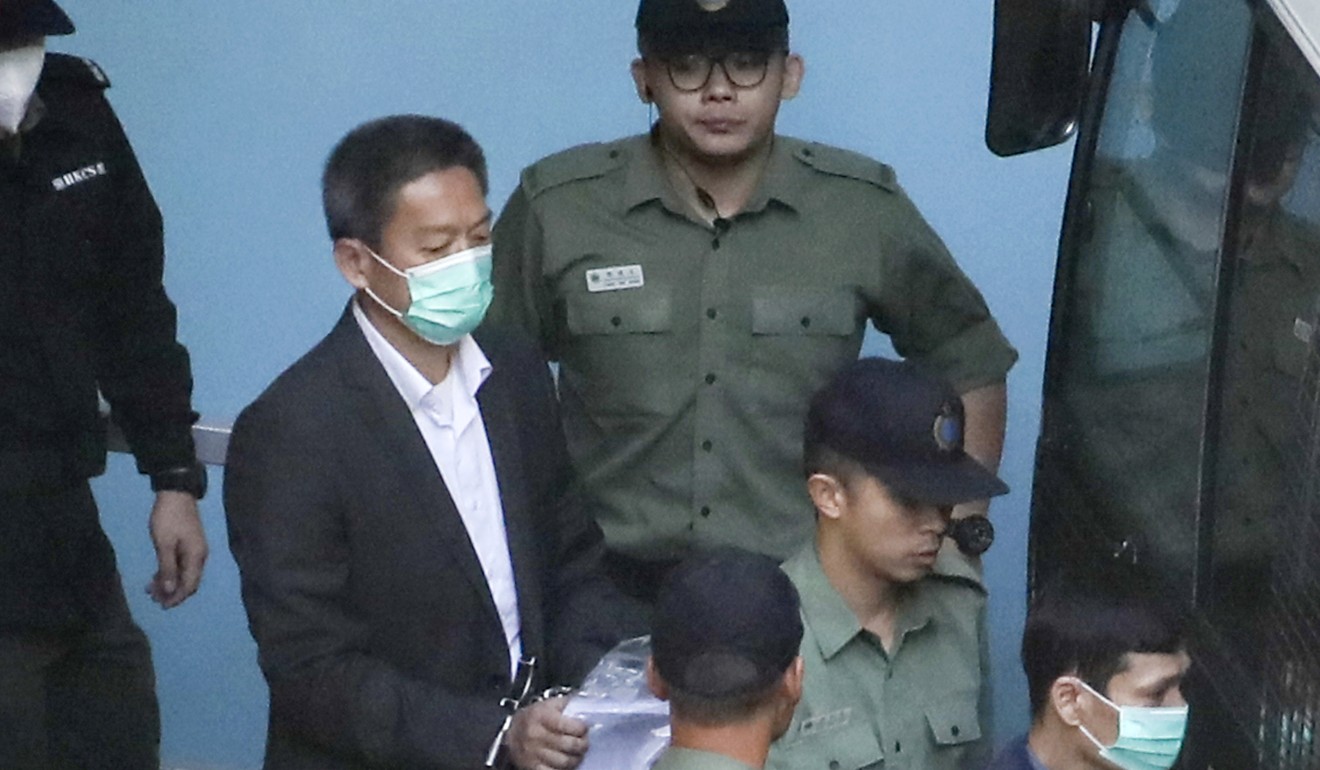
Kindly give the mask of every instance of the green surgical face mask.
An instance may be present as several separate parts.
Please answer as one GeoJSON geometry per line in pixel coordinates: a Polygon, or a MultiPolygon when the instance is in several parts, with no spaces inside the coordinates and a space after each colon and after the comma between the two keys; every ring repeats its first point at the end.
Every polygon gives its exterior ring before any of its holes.
{"type": "Polygon", "coordinates": [[[477,328],[483,319],[493,297],[493,287],[491,282],[492,248],[487,244],[446,256],[429,263],[402,271],[390,264],[368,247],[370,255],[387,269],[406,280],[411,300],[406,311],[401,312],[385,303],[368,286],[364,290],[377,304],[400,320],[421,338],[436,345],[451,345],[477,328]]]}
{"type": "Polygon", "coordinates": [[[1099,756],[1123,770],[1170,770],[1180,754],[1187,726],[1189,711],[1188,706],[1172,707],[1154,707],[1120,706],[1114,703],[1081,680],[1075,681],[1104,703],[1119,713],[1118,735],[1113,746],[1105,747],[1083,725],[1078,728],[1099,750],[1099,756]]]}

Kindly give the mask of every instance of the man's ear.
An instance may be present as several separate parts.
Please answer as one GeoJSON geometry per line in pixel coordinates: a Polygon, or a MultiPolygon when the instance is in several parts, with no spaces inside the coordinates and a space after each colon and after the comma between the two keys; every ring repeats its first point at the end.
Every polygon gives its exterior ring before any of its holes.
{"type": "Polygon", "coordinates": [[[773,720],[773,737],[777,739],[786,733],[791,726],[794,713],[802,695],[804,666],[802,657],[798,655],[784,673],[775,696],[769,701],[773,720]]]}
{"type": "Polygon", "coordinates": [[[847,492],[841,480],[831,474],[817,473],[810,476],[807,480],[808,493],[820,515],[832,519],[840,518],[846,506],[846,501],[847,492]]]}
{"type": "Polygon", "coordinates": [[[647,104],[651,104],[654,99],[654,94],[647,80],[646,62],[640,57],[634,59],[630,66],[630,70],[638,97],[641,102],[647,104]]]}
{"type": "Polygon", "coordinates": [[[667,684],[659,674],[654,664],[654,659],[648,656],[645,672],[646,680],[649,688],[653,695],[663,701],[669,700],[669,689],[667,684]]]}
{"type": "Polygon", "coordinates": [[[791,100],[798,94],[805,76],[805,61],[801,55],[794,53],[789,53],[784,62],[785,71],[780,96],[782,100],[791,100]]]}
{"type": "Polygon", "coordinates": [[[355,239],[341,238],[335,241],[333,250],[336,266],[349,284],[360,290],[367,287],[368,283],[366,271],[371,258],[366,252],[364,245],[355,239]]]}
{"type": "Polygon", "coordinates": [[[1057,713],[1059,718],[1064,724],[1075,727],[1081,724],[1081,708],[1079,699],[1082,689],[1073,676],[1058,677],[1052,684],[1049,691],[1049,705],[1057,713]]]}
{"type": "Polygon", "coordinates": [[[801,698],[803,693],[804,671],[804,660],[800,654],[794,660],[784,674],[784,687],[794,709],[801,698]]]}

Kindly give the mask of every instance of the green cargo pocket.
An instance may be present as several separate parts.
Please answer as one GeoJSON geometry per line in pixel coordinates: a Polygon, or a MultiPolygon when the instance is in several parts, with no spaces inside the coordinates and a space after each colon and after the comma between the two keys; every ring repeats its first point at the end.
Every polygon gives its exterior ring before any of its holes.
{"type": "Polygon", "coordinates": [[[982,735],[978,716],[977,701],[973,694],[960,696],[928,706],[925,711],[927,720],[936,744],[942,747],[970,743],[981,739],[982,735]]]}
{"type": "Polygon", "coordinates": [[[570,296],[565,302],[565,319],[568,335],[559,352],[561,396],[566,389],[581,401],[589,419],[598,423],[607,418],[629,418],[676,414],[691,396],[695,378],[682,376],[683,368],[672,363],[681,360],[674,328],[672,295],[667,287],[648,285],[645,289],[570,296]]]}
{"type": "Polygon", "coordinates": [[[884,754],[870,725],[863,720],[836,727],[828,724],[813,727],[814,720],[806,720],[773,748],[766,770],[867,770],[883,766],[884,754]]]}
{"type": "Polygon", "coordinates": [[[849,336],[858,331],[857,299],[851,291],[838,288],[765,287],[753,288],[752,329],[754,335],[804,335],[849,336]]]}
{"type": "Polygon", "coordinates": [[[656,287],[640,291],[620,291],[567,297],[566,303],[566,322],[569,332],[574,335],[652,334],[669,332],[673,326],[671,297],[669,292],[656,287]]]}

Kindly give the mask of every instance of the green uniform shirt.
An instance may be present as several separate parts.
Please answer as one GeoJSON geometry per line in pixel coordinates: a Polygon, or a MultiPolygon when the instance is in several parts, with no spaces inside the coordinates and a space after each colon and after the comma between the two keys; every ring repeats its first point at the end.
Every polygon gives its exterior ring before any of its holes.
{"type": "Polygon", "coordinates": [[[645,559],[679,558],[694,545],[734,544],[783,558],[809,537],[812,524],[800,468],[803,421],[809,397],[858,354],[867,318],[891,337],[898,353],[928,365],[965,390],[1001,381],[1016,358],[978,293],[898,186],[889,167],[843,150],[777,137],[763,180],[743,212],[713,227],[694,215],[669,184],[658,151],[644,135],[609,144],[585,145],[547,158],[528,168],[494,229],[494,298],[490,319],[520,325],[539,338],[549,358],[560,362],[559,384],[569,451],[611,548],[645,559]]]}
{"type": "Polygon", "coordinates": [[[773,745],[767,770],[856,770],[866,768],[929,770],[980,770],[990,758],[989,671],[987,636],[984,628],[985,594],[976,583],[934,574],[912,585],[899,612],[893,652],[887,655],[878,639],[864,628],[823,573],[813,543],[791,558],[783,567],[800,593],[804,633],[801,651],[805,663],[804,692],[787,733],[773,745]]]}
{"type": "Polygon", "coordinates": [[[757,770],[732,758],[721,754],[679,747],[670,745],[652,767],[652,770],[757,770]]]}

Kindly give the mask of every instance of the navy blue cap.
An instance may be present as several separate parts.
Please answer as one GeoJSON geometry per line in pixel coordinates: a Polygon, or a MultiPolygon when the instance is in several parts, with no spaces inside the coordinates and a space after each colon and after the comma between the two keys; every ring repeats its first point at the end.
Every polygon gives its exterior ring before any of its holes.
{"type": "Polygon", "coordinates": [[[652,655],[657,671],[670,687],[691,695],[712,698],[727,698],[756,692],[781,678],[798,654],[803,632],[797,590],[772,558],[741,549],[724,547],[694,554],[674,569],[659,593],[652,623],[652,655]]]}
{"type": "Polygon", "coordinates": [[[787,48],[788,11],[783,0],[641,0],[636,17],[636,27],[648,46],[662,53],[693,53],[711,51],[773,51],[787,48]]]}
{"type": "Polygon", "coordinates": [[[964,411],[961,399],[948,383],[921,370],[914,364],[879,358],[864,358],[849,365],[811,399],[805,427],[806,443],[825,446],[858,463],[888,487],[910,500],[939,505],[949,505],[1001,495],[1010,491],[1002,481],[964,452],[964,411]]]}
{"type": "Polygon", "coordinates": [[[32,37],[54,36],[72,34],[75,30],[73,23],[60,7],[52,0],[0,0],[0,42],[32,37]]]}

